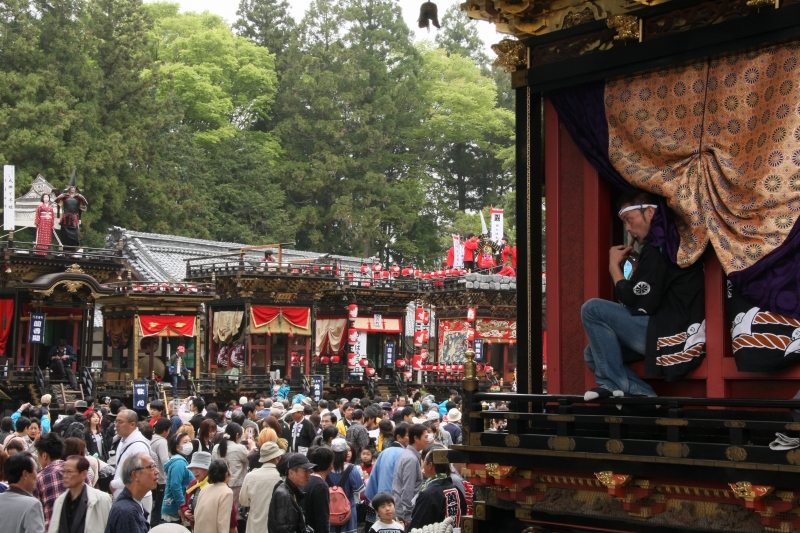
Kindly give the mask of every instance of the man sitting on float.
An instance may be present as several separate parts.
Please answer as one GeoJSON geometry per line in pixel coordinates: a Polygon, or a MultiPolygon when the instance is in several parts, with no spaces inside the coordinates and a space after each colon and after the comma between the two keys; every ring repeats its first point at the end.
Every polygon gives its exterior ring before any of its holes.
{"type": "Polygon", "coordinates": [[[624,195],[618,203],[619,215],[632,238],[634,246],[613,246],[609,252],[609,270],[614,283],[617,303],[600,299],[591,299],[582,306],[581,316],[589,341],[584,353],[585,361],[594,374],[598,386],[586,392],[583,399],[589,401],[601,398],[631,396],[656,396],[655,390],[625,364],[645,359],[645,376],[650,377],[664,376],[666,382],[679,380],[702,361],[705,351],[704,286],[703,268],[701,262],[682,268],[668,259],[660,249],[649,243],[651,225],[659,207],[657,196],[638,190],[624,195]],[[626,278],[623,270],[626,262],[631,262],[632,270],[626,278]]]}

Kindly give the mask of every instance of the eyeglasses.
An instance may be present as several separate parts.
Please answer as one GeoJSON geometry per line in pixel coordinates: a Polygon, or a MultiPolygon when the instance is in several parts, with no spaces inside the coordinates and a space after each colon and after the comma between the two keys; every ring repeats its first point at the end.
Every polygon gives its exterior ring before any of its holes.
{"type": "Polygon", "coordinates": [[[141,470],[152,470],[157,469],[157,465],[154,463],[144,467],[134,469],[134,471],[141,470]]]}

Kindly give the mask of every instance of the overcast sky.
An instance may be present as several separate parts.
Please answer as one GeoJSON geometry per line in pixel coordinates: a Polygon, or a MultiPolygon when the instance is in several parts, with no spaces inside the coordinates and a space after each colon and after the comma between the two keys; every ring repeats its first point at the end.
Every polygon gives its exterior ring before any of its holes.
{"type": "MultiPolygon", "coordinates": [[[[238,0],[178,0],[182,11],[193,11],[200,12],[207,11],[221,16],[231,24],[237,19],[236,13],[238,6],[238,0]]],[[[402,10],[405,21],[416,40],[434,39],[436,29],[432,27],[430,34],[424,29],[417,28],[417,21],[422,0],[397,0],[402,10]]],[[[493,60],[497,56],[490,50],[489,46],[500,41],[506,36],[496,33],[494,25],[483,21],[476,21],[479,33],[486,46],[488,56],[493,60]]],[[[291,0],[290,2],[295,20],[300,21],[312,0],[291,0]]],[[[437,0],[440,19],[443,14],[452,4],[461,3],[462,0],[437,0]]]]}

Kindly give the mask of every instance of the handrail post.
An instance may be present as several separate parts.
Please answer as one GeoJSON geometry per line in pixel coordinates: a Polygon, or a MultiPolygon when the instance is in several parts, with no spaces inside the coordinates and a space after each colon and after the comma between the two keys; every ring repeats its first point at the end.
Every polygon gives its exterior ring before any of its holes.
{"type": "Polygon", "coordinates": [[[477,370],[475,360],[475,353],[472,349],[468,349],[465,355],[466,359],[464,377],[462,384],[465,397],[462,403],[464,410],[463,416],[467,423],[462,425],[466,434],[462,441],[466,445],[472,444],[472,434],[474,433],[478,442],[480,438],[478,434],[484,429],[478,426],[480,419],[472,418],[470,412],[476,408],[475,401],[475,395],[478,391],[480,382],[477,376],[477,370]]]}

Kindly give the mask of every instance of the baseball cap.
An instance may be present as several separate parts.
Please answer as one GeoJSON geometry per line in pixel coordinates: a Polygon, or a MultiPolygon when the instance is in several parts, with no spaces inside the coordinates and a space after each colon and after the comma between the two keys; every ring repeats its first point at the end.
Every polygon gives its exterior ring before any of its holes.
{"type": "Polygon", "coordinates": [[[289,456],[286,461],[286,469],[291,470],[296,468],[313,469],[316,467],[316,464],[309,462],[305,455],[298,453],[294,453],[289,456]]]}

